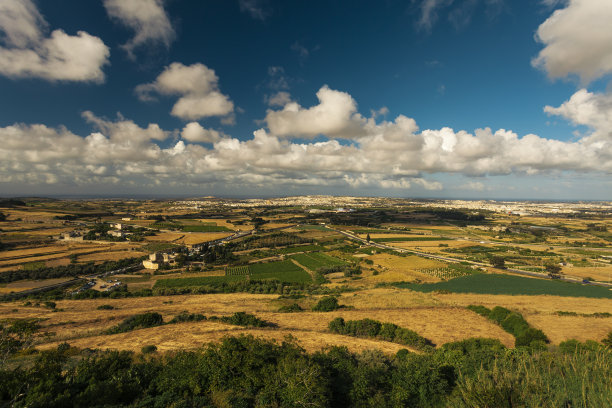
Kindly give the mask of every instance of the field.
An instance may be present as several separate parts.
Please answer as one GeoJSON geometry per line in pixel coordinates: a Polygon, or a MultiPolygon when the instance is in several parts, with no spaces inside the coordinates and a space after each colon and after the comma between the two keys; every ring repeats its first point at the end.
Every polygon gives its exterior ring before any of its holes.
{"type": "Polygon", "coordinates": [[[291,282],[304,283],[311,282],[312,280],[309,274],[290,260],[285,260],[276,262],[251,264],[250,267],[252,279],[275,279],[284,282],[291,282]]]}
{"type": "Polygon", "coordinates": [[[547,295],[577,297],[600,298],[612,299],[612,290],[597,286],[582,285],[564,282],[499,274],[475,274],[433,284],[417,284],[403,283],[396,286],[421,292],[444,291],[459,293],[471,293],[521,295],[547,295]]]}
{"type": "Polygon", "coordinates": [[[313,253],[295,254],[290,257],[295,260],[300,264],[313,271],[323,267],[337,266],[347,264],[344,261],[321,252],[311,252],[313,253]]]}
{"type": "MultiPolygon", "coordinates": [[[[139,350],[145,345],[155,344],[160,352],[199,347],[207,341],[218,341],[228,335],[248,334],[280,342],[290,334],[309,352],[336,345],[358,352],[374,349],[393,355],[404,346],[380,340],[356,338],[330,333],[328,323],[337,316],[348,320],[373,319],[411,329],[438,345],[474,337],[492,337],[513,348],[515,338],[490,321],[465,308],[469,305],[502,306],[521,313],[531,326],[541,330],[551,339],[551,348],[568,339],[601,341],[612,329],[612,299],[612,291],[606,288],[500,274],[483,273],[468,263],[454,264],[381,249],[352,240],[334,230],[353,231],[361,237],[396,247],[488,262],[493,254],[504,257],[508,265],[540,270],[547,261],[560,265],[567,276],[587,277],[603,282],[610,280],[612,245],[605,243],[612,224],[604,215],[590,216],[590,210],[577,214],[585,219],[557,215],[517,217],[502,213],[488,213],[484,223],[461,222],[439,218],[433,213],[412,212],[410,205],[387,208],[382,204],[349,212],[308,213],[308,207],[290,206],[224,204],[222,200],[196,208],[163,200],[123,201],[57,202],[1,211],[9,215],[9,222],[0,222],[2,247],[0,254],[0,270],[78,264],[144,256],[156,252],[175,252],[177,262],[161,265],[157,271],[133,271],[114,277],[127,285],[127,291],[117,295],[134,297],[73,300],[71,293],[41,295],[39,299],[30,298],[0,303],[0,325],[8,319],[36,318],[51,337],[38,339],[37,348],[50,348],[65,341],[77,347],[139,350]],[[183,311],[211,316],[226,316],[243,311],[274,324],[265,328],[246,328],[209,320],[165,325],[110,336],[103,331],[138,313],[159,312],[167,322],[183,311]],[[179,228],[150,235],[154,231],[138,230],[142,236],[135,242],[92,242],[60,241],[48,236],[63,231],[84,231],[120,221],[128,225],[179,228]],[[260,231],[198,251],[191,246],[227,237],[237,230],[249,232],[258,218],[268,221],[260,231]],[[335,296],[342,308],[326,313],[311,310],[326,293],[335,296]],[[315,272],[323,267],[348,266],[325,276],[329,283],[314,283],[315,272]],[[197,294],[199,288],[208,286],[207,290],[243,290],[239,293],[197,294]],[[75,220],[55,220],[56,215],[68,215],[77,210],[75,220]],[[43,304],[50,299],[58,305],[54,312],[43,304]],[[299,226],[272,232],[264,230],[290,225],[299,226]],[[267,280],[278,280],[292,285],[260,283],[267,280]],[[555,230],[533,230],[530,226],[545,226],[555,230]],[[113,310],[97,310],[101,305],[112,305],[113,310]],[[133,220],[123,222],[124,214],[133,220]]],[[[25,272],[20,280],[0,286],[0,294],[61,282],[65,277],[36,281],[25,272]]]]}
{"type": "Polygon", "coordinates": [[[377,275],[370,275],[366,278],[373,282],[393,282],[412,281],[417,279],[423,282],[436,282],[440,280],[437,277],[421,271],[437,268],[442,268],[446,267],[446,263],[415,256],[407,256],[403,257],[385,253],[369,256],[367,259],[371,260],[378,273],[377,275]]]}

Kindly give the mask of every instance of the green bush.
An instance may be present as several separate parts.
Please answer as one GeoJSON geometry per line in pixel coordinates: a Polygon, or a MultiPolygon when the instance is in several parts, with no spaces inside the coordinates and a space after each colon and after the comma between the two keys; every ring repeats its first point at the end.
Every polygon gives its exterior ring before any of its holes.
{"type": "Polygon", "coordinates": [[[293,304],[280,307],[278,311],[283,313],[287,313],[300,312],[304,310],[303,308],[298,305],[300,304],[294,303],[293,304]]]}
{"type": "Polygon", "coordinates": [[[481,305],[470,305],[466,308],[482,316],[489,318],[491,311],[491,310],[481,305]]]}
{"type": "Polygon", "coordinates": [[[97,307],[97,310],[113,310],[116,308],[113,306],[108,304],[104,304],[97,307]]]}
{"type": "Polygon", "coordinates": [[[382,323],[373,319],[352,320],[346,321],[341,318],[335,318],[328,325],[329,330],[335,333],[357,337],[376,338],[409,346],[426,351],[432,351],[434,344],[429,340],[421,336],[417,333],[409,329],[400,327],[391,323],[382,323]]]}
{"type": "Polygon", "coordinates": [[[154,312],[149,312],[145,313],[127,317],[123,322],[116,326],[106,331],[107,334],[112,334],[121,333],[133,330],[151,327],[158,326],[163,324],[163,318],[161,314],[154,312]]]}
{"type": "Polygon", "coordinates": [[[548,343],[549,341],[545,334],[541,330],[530,327],[516,337],[515,342],[515,347],[524,346],[531,346],[533,342],[540,342],[548,343]]]}
{"type": "Polygon", "coordinates": [[[189,322],[206,320],[206,316],[202,315],[203,314],[188,313],[187,311],[183,311],[174,317],[169,323],[176,323],[189,322]]]}
{"type": "Polygon", "coordinates": [[[243,312],[237,312],[230,316],[221,317],[220,320],[225,323],[242,326],[249,327],[264,327],[272,325],[264,320],[258,318],[254,315],[243,312]]]}
{"type": "Polygon", "coordinates": [[[312,310],[315,311],[327,312],[336,310],[341,307],[338,302],[337,298],[333,296],[325,296],[319,300],[317,304],[314,306],[312,310]]]}
{"type": "Polygon", "coordinates": [[[141,350],[142,354],[148,354],[153,353],[157,351],[157,347],[154,345],[145,345],[147,346],[143,346],[141,350]]]}
{"type": "Polygon", "coordinates": [[[502,321],[511,313],[513,313],[508,309],[504,308],[500,306],[495,306],[491,311],[489,315],[489,318],[497,323],[501,325],[502,321]]]}
{"type": "Polygon", "coordinates": [[[520,314],[513,312],[508,315],[501,323],[501,327],[507,332],[512,334],[516,337],[522,334],[529,328],[529,324],[525,320],[520,314]]]}

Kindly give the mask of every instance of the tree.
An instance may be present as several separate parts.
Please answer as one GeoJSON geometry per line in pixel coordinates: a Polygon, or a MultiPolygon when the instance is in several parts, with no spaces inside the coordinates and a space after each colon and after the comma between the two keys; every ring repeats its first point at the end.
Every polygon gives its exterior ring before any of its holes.
{"type": "Polygon", "coordinates": [[[550,263],[545,265],[545,269],[548,273],[548,276],[552,279],[559,279],[561,276],[561,266],[557,264],[550,263]]]}
{"type": "Polygon", "coordinates": [[[503,257],[497,256],[493,256],[490,260],[491,265],[495,268],[501,269],[505,269],[505,260],[503,257]]]}
{"type": "Polygon", "coordinates": [[[5,221],[6,219],[6,215],[4,213],[0,212],[0,221],[5,221]]]}
{"type": "Polygon", "coordinates": [[[369,243],[371,239],[370,236],[370,235],[368,232],[366,239],[367,242],[369,243]]]}

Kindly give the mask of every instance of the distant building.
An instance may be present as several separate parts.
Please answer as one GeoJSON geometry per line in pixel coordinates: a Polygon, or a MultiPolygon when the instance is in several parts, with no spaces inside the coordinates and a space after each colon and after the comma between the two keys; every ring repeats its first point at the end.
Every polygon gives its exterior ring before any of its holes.
{"type": "Polygon", "coordinates": [[[155,270],[159,269],[159,263],[154,262],[149,260],[144,260],[143,263],[143,267],[147,269],[155,270]]]}
{"type": "Polygon", "coordinates": [[[71,231],[71,232],[60,234],[60,239],[67,241],[83,241],[84,237],[79,232],[75,231],[71,231]]]}

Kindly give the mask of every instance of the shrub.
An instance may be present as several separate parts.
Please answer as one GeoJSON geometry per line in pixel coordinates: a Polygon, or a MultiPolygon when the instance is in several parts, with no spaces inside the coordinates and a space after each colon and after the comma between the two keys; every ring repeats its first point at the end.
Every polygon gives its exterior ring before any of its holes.
{"type": "Polygon", "coordinates": [[[48,308],[53,310],[56,309],[56,303],[51,301],[45,301],[44,304],[44,306],[48,308]]]}
{"type": "Polygon", "coordinates": [[[338,299],[333,296],[325,296],[319,300],[317,304],[314,306],[312,310],[315,311],[327,312],[336,310],[342,307],[338,303],[338,299]]]}
{"type": "Polygon", "coordinates": [[[378,336],[382,339],[388,341],[393,342],[396,336],[396,331],[398,327],[397,325],[390,323],[383,323],[380,329],[378,336]]]}
{"type": "Polygon", "coordinates": [[[137,329],[152,327],[162,325],[163,323],[163,318],[161,314],[154,312],[149,312],[145,313],[127,317],[123,322],[116,326],[110,329],[105,333],[112,334],[125,332],[137,329]]]}
{"type": "Polygon", "coordinates": [[[97,310],[113,310],[116,308],[113,306],[108,304],[104,304],[97,307],[97,310]]]}
{"type": "Polygon", "coordinates": [[[491,310],[481,305],[470,305],[466,308],[482,316],[489,318],[491,311],[491,310]]]}
{"type": "Polygon", "coordinates": [[[339,317],[334,319],[328,324],[328,327],[332,332],[341,334],[345,334],[345,322],[343,318],[339,317]]]}
{"type": "Polygon", "coordinates": [[[191,313],[191,314],[186,311],[184,311],[174,317],[169,323],[174,323],[189,322],[206,320],[206,316],[199,314],[191,313]]]}
{"type": "Polygon", "coordinates": [[[237,312],[230,316],[221,317],[220,320],[226,323],[242,326],[249,327],[265,327],[271,325],[267,322],[258,318],[254,315],[243,312],[237,312]]]}
{"type": "Polygon", "coordinates": [[[294,303],[293,304],[280,307],[278,312],[287,313],[300,312],[304,310],[303,308],[298,305],[300,304],[294,303]]]}
{"type": "Polygon", "coordinates": [[[153,353],[157,351],[157,347],[154,345],[145,345],[147,346],[143,346],[141,350],[142,354],[146,354],[153,353]]]}
{"type": "Polygon", "coordinates": [[[526,331],[529,327],[529,325],[521,315],[513,312],[506,317],[501,323],[502,328],[509,333],[513,334],[516,337],[520,335],[526,331]]]}
{"type": "Polygon", "coordinates": [[[501,322],[512,312],[508,309],[499,306],[495,306],[491,311],[489,315],[489,318],[494,321],[501,325],[501,322]]]}
{"type": "Polygon", "coordinates": [[[547,344],[549,341],[545,334],[541,330],[530,327],[516,337],[515,344],[516,347],[523,346],[531,346],[533,342],[541,341],[547,344]]]}

